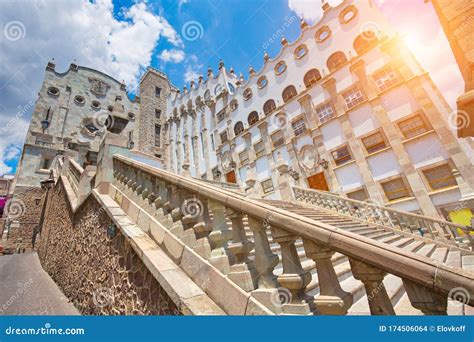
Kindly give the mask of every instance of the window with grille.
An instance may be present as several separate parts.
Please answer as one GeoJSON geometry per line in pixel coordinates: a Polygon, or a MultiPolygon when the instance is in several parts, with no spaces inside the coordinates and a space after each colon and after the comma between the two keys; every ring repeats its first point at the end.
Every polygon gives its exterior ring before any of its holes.
{"type": "Polygon", "coordinates": [[[221,143],[222,144],[226,143],[228,140],[227,131],[223,131],[225,132],[220,133],[220,137],[221,143]]]}
{"type": "Polygon", "coordinates": [[[272,111],[276,109],[276,105],[274,100],[273,99],[269,99],[271,100],[266,101],[263,107],[264,114],[267,115],[271,113],[272,111]]]}
{"type": "Polygon", "coordinates": [[[400,80],[398,76],[392,68],[387,68],[382,71],[378,73],[374,76],[375,82],[378,89],[381,92],[391,87],[396,84],[398,84],[400,80]]]}
{"type": "Polygon", "coordinates": [[[270,178],[266,180],[261,182],[262,189],[265,194],[269,193],[275,190],[274,189],[273,183],[271,178],[270,178]]]}
{"type": "Polygon", "coordinates": [[[155,125],[155,146],[159,147],[160,145],[160,140],[161,126],[159,125],[155,125]]]}
{"type": "Polygon", "coordinates": [[[331,153],[336,165],[341,165],[351,160],[352,158],[347,145],[336,150],[331,152],[331,153]]]}
{"type": "Polygon", "coordinates": [[[420,115],[417,115],[409,119],[402,121],[398,124],[400,129],[404,136],[408,139],[419,135],[429,130],[425,123],[420,115]]]}
{"type": "Polygon", "coordinates": [[[366,137],[361,139],[366,149],[369,154],[383,149],[387,146],[383,136],[381,132],[377,132],[375,133],[370,135],[366,137]]]}
{"type": "Polygon", "coordinates": [[[302,134],[306,131],[306,127],[304,119],[300,119],[292,123],[292,126],[294,133],[295,136],[298,136],[302,134]]]}
{"type": "Polygon", "coordinates": [[[360,87],[358,86],[354,86],[356,87],[353,87],[349,90],[343,93],[343,97],[345,101],[348,110],[349,109],[350,109],[361,103],[365,101],[365,97],[360,87]]]}
{"type": "Polygon", "coordinates": [[[265,146],[263,141],[261,141],[257,143],[254,145],[254,147],[256,155],[257,158],[263,156],[265,153],[265,146]]]}
{"type": "Polygon", "coordinates": [[[284,145],[285,141],[283,132],[281,131],[274,133],[271,137],[272,143],[274,148],[284,145]]]}
{"type": "Polygon", "coordinates": [[[223,120],[224,120],[225,116],[225,109],[221,110],[220,112],[218,112],[216,116],[217,116],[217,121],[220,122],[223,120]]]}
{"type": "Polygon", "coordinates": [[[292,85],[290,85],[283,90],[282,95],[283,101],[286,103],[290,100],[297,95],[297,93],[296,88],[292,85]]]}
{"type": "Polygon", "coordinates": [[[259,118],[258,113],[255,111],[254,111],[250,113],[248,117],[248,123],[251,127],[254,124],[258,122],[259,118]]]}
{"type": "Polygon", "coordinates": [[[329,120],[334,117],[336,113],[335,112],[331,104],[329,102],[327,103],[321,104],[316,107],[315,110],[321,124],[328,121],[329,120]]]}
{"type": "Polygon", "coordinates": [[[247,163],[248,163],[249,159],[248,152],[247,150],[242,151],[244,152],[239,153],[239,158],[241,165],[243,165],[247,163]]]}
{"type": "Polygon", "coordinates": [[[365,189],[360,189],[355,191],[347,193],[347,197],[354,200],[360,201],[364,201],[368,200],[368,197],[366,192],[365,189]]]}
{"type": "Polygon", "coordinates": [[[402,178],[401,177],[383,183],[381,184],[384,192],[388,200],[392,201],[397,199],[409,197],[409,191],[404,182],[402,178]]]}
{"type": "Polygon", "coordinates": [[[435,190],[457,185],[456,180],[452,173],[451,169],[448,164],[445,164],[423,171],[424,175],[430,186],[432,190],[435,190]]]}

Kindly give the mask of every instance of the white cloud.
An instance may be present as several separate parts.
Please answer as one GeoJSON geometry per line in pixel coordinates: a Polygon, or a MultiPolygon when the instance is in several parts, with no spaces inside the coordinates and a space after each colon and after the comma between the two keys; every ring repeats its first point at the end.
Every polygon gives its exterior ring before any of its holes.
{"type": "MultiPolygon", "coordinates": [[[[322,16],[323,11],[322,10],[322,0],[289,0],[288,3],[289,8],[296,13],[299,17],[304,19],[311,23],[318,21],[322,16]]],[[[343,0],[330,0],[326,2],[331,6],[336,6],[340,4],[343,0]]]]}
{"type": "Polygon", "coordinates": [[[162,52],[159,56],[159,57],[162,61],[167,62],[179,63],[183,61],[185,57],[185,54],[183,50],[179,50],[175,49],[169,50],[166,49],[162,51],[162,52]]]}
{"type": "MultiPolygon", "coordinates": [[[[114,15],[113,0],[79,1],[60,1],[32,0],[19,3],[12,1],[0,1],[0,124],[8,124],[19,108],[35,100],[44,76],[44,69],[48,61],[54,57],[57,71],[65,71],[75,58],[77,64],[87,66],[104,72],[119,80],[124,80],[130,89],[134,89],[143,70],[151,63],[152,55],[159,40],[164,39],[177,49],[185,47],[180,36],[164,17],[154,13],[146,3],[140,1],[127,8],[122,8],[117,19],[114,15]]],[[[4,162],[12,145],[22,145],[32,108],[15,123],[15,129],[0,130],[0,173],[9,171],[4,162]]]]}
{"type": "Polygon", "coordinates": [[[193,80],[196,81],[201,73],[200,72],[203,66],[202,64],[198,63],[198,59],[196,55],[191,55],[186,59],[185,64],[185,70],[184,79],[185,83],[188,83],[193,80]]]}

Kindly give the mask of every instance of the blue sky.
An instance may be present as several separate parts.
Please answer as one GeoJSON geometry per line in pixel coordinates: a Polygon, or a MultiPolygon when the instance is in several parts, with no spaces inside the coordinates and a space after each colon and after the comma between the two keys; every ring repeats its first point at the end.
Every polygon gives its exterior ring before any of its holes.
{"type": "MultiPolygon", "coordinates": [[[[167,73],[174,85],[181,88],[200,74],[206,76],[208,66],[217,71],[219,59],[223,59],[227,68],[233,67],[237,74],[241,72],[247,77],[250,64],[258,71],[263,63],[264,50],[274,57],[280,49],[280,36],[274,36],[280,30],[290,43],[300,35],[300,19],[304,18],[310,23],[316,22],[321,14],[321,0],[139,0],[135,1],[115,0],[71,0],[65,1],[43,0],[1,0],[0,6],[0,175],[15,172],[36,97],[44,76],[44,68],[51,58],[55,58],[56,70],[60,72],[67,70],[71,62],[100,70],[127,84],[129,90],[133,91],[146,67],[150,65],[167,73]]],[[[432,5],[421,0],[371,0],[379,7],[393,25],[406,39],[408,45],[445,95],[451,105],[462,91],[462,79],[432,5]],[[441,57],[438,51],[446,51],[441,57]]],[[[333,6],[342,0],[327,0],[333,6]]]]}

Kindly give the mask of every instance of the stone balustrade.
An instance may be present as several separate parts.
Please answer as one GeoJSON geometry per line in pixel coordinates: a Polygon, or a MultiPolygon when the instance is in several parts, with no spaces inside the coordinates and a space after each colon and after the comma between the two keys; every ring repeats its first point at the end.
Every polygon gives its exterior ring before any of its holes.
{"type": "MultiPolygon", "coordinates": [[[[352,294],[342,289],[331,259],[334,253],[338,252],[348,257],[355,278],[361,280],[365,287],[372,315],[395,314],[382,280],[388,273],[401,277],[412,306],[427,314],[446,314],[447,301],[450,290],[455,286],[461,287],[474,294],[474,274],[433,261],[362,236],[356,238],[350,233],[321,222],[314,221],[242,196],[236,193],[144,164],[115,153],[113,157],[113,185],[117,191],[131,199],[139,208],[131,210],[129,215],[135,216],[139,226],[146,231],[150,223],[140,222],[141,214],[134,212],[143,210],[167,228],[163,233],[155,233],[155,238],[175,260],[181,258],[176,251],[181,244],[199,257],[182,256],[181,266],[190,277],[208,293],[214,291],[210,297],[224,307],[227,300],[235,305],[224,310],[229,313],[237,312],[234,292],[226,292],[222,279],[233,282],[252,298],[275,314],[346,314],[354,301],[352,294]],[[302,265],[295,242],[302,240],[305,255],[316,263],[320,292],[316,297],[307,295],[312,276],[302,265]],[[220,276],[205,277],[198,262],[203,259],[218,270],[220,276]],[[271,247],[271,243],[280,244],[281,260],[271,247]],[[282,272],[276,277],[275,270],[281,261],[282,272]],[[246,226],[251,234],[246,234],[246,226]]],[[[378,220],[395,220],[385,211],[375,213],[371,205],[354,208],[352,202],[344,202],[330,196],[317,196],[317,192],[305,193],[295,189],[298,199],[308,201],[323,201],[325,206],[341,211],[350,208],[367,218],[376,216],[378,220]]],[[[468,299],[467,305],[474,305],[474,297],[468,299]]]]}
{"type": "Polygon", "coordinates": [[[398,230],[421,235],[436,240],[440,240],[449,244],[455,244],[461,248],[474,249],[474,229],[470,227],[421,215],[398,210],[391,208],[370,203],[342,197],[338,195],[323,191],[293,187],[294,196],[297,201],[321,207],[343,214],[369,222],[398,230]]]}

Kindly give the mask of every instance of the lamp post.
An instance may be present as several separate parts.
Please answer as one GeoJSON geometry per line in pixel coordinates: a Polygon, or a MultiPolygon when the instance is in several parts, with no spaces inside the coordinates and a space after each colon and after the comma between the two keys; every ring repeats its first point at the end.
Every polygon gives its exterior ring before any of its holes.
{"type": "Polygon", "coordinates": [[[45,213],[47,205],[49,194],[50,188],[51,190],[54,186],[54,179],[49,179],[45,180],[40,182],[40,183],[42,190],[46,190],[45,199],[43,203],[40,219],[39,223],[38,224],[34,229],[32,239],[32,248],[34,249],[37,234],[39,233],[41,235],[44,222],[45,213]]]}

